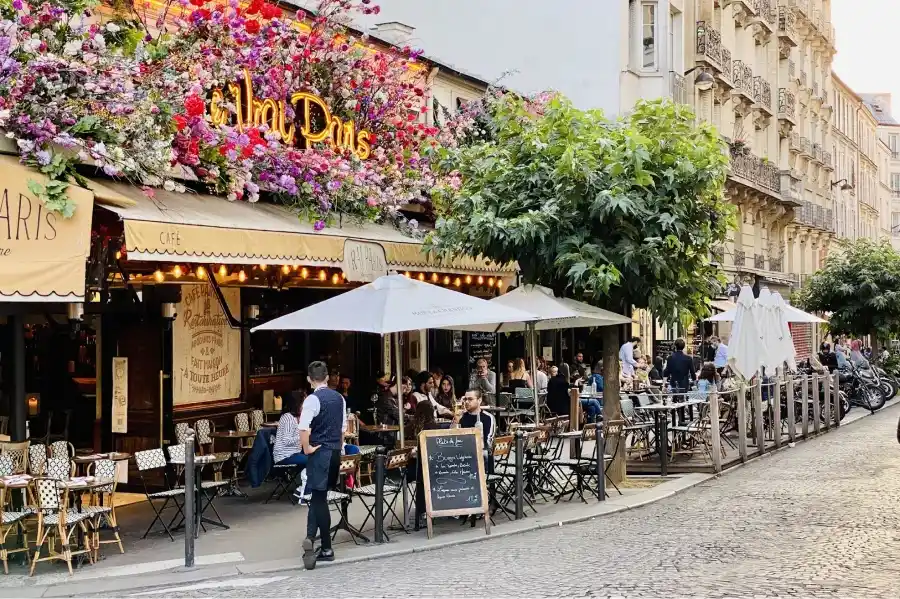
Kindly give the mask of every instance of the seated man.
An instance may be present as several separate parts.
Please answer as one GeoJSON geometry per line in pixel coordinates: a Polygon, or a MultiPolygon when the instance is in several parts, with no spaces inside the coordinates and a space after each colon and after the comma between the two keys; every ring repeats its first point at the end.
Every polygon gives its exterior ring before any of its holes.
{"type": "Polygon", "coordinates": [[[493,462],[491,458],[496,425],[495,419],[493,415],[481,409],[482,401],[482,393],[480,389],[469,389],[463,398],[465,412],[459,419],[458,428],[480,428],[484,447],[484,455],[487,474],[493,472],[493,462]]]}

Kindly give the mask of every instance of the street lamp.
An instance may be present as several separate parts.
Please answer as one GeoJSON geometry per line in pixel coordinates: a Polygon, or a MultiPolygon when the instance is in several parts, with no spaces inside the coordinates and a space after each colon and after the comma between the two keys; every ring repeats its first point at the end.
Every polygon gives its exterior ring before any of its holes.
{"type": "Polygon", "coordinates": [[[848,179],[845,178],[838,181],[831,182],[831,187],[833,188],[839,185],[841,190],[844,191],[853,190],[853,185],[849,184],[848,179]]]}
{"type": "Polygon", "coordinates": [[[715,84],[715,79],[706,69],[700,66],[696,66],[684,72],[684,77],[695,71],[701,69],[699,74],[694,78],[694,86],[701,91],[709,91],[715,84]]]}

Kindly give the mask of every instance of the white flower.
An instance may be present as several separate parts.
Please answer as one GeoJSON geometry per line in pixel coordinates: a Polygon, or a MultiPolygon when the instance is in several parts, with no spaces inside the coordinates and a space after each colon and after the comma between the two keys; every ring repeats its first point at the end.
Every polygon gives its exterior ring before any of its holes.
{"type": "Polygon", "coordinates": [[[75,56],[81,52],[82,41],[78,39],[67,42],[63,47],[63,54],[67,56],[75,56]]]}
{"type": "Polygon", "coordinates": [[[39,48],[41,44],[41,40],[36,37],[32,37],[25,41],[22,46],[26,52],[36,52],[39,48]]]}
{"type": "Polygon", "coordinates": [[[176,183],[174,188],[175,192],[180,193],[184,193],[186,192],[186,188],[183,184],[177,183],[176,183]]]}
{"type": "Polygon", "coordinates": [[[163,184],[163,188],[168,191],[174,191],[175,189],[175,183],[171,179],[167,179],[163,184]]]}
{"type": "Polygon", "coordinates": [[[107,24],[106,28],[108,32],[114,33],[118,32],[122,29],[119,26],[114,23],[111,22],[107,24]]]}
{"type": "Polygon", "coordinates": [[[232,192],[227,195],[227,200],[233,202],[237,200],[237,196],[236,193],[232,192]]]}
{"type": "Polygon", "coordinates": [[[97,50],[104,50],[106,47],[105,40],[103,36],[97,33],[91,41],[93,48],[97,50]]]}

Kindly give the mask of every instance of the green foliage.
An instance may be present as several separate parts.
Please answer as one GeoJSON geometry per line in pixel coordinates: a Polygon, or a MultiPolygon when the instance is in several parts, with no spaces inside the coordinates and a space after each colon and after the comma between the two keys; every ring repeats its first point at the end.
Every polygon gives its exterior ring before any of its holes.
{"type": "Polygon", "coordinates": [[[447,153],[441,167],[459,172],[462,184],[457,191],[445,189],[435,203],[440,216],[427,245],[441,255],[479,255],[503,263],[517,260],[526,283],[538,283],[624,311],[628,305],[652,309],[659,317],[670,322],[708,314],[707,299],[716,295],[721,285],[717,268],[709,262],[710,251],[723,242],[734,218],[732,208],[722,197],[728,163],[725,147],[714,128],[706,124],[697,125],[690,108],[667,101],[639,102],[629,115],[611,122],[600,111],[576,109],[565,97],[554,96],[538,110],[530,101],[508,95],[491,102],[487,138],[447,153]]]}
{"type": "Polygon", "coordinates": [[[47,184],[43,185],[33,180],[27,180],[27,186],[36,198],[43,202],[46,210],[57,213],[65,218],[69,218],[74,214],[76,207],[70,200],[67,194],[70,178],[82,186],[87,188],[87,180],[80,174],[76,170],[74,161],[59,153],[50,153],[50,159],[45,165],[32,159],[26,160],[26,164],[35,168],[50,179],[47,184]]]}
{"type": "Polygon", "coordinates": [[[844,242],[838,250],[830,253],[823,268],[814,274],[796,296],[800,304],[807,311],[830,312],[829,327],[832,333],[860,336],[872,334],[883,340],[900,330],[900,256],[886,239],[876,243],[865,238],[853,242],[844,242]]]}

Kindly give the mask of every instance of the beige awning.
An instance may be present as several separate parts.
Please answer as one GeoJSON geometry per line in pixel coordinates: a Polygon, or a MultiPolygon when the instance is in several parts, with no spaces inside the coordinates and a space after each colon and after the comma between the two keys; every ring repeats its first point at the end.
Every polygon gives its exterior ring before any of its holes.
{"type": "MultiPolygon", "coordinates": [[[[139,188],[125,184],[103,181],[105,195],[117,194],[117,200],[104,206],[124,219],[125,243],[129,260],[166,262],[289,265],[297,264],[340,267],[343,260],[344,244],[348,239],[378,243],[383,247],[389,267],[400,270],[432,269],[463,274],[492,273],[510,275],[516,271],[513,266],[501,267],[491,262],[467,257],[443,263],[424,253],[420,242],[387,225],[345,223],[316,232],[310,223],[283,207],[266,203],[230,202],[220,197],[191,193],[182,194],[156,189],[152,200],[139,188]],[[134,204],[121,201],[123,196],[134,204]]],[[[106,203],[104,195],[98,194],[98,202],[106,203]]]]}
{"type": "Polygon", "coordinates": [[[19,163],[18,157],[0,155],[0,301],[44,302],[67,301],[84,301],[86,262],[89,255],[93,200],[93,192],[71,184],[67,192],[70,200],[77,205],[73,217],[66,218],[47,210],[28,188],[29,180],[45,185],[48,180],[44,175],[19,163]]]}
{"type": "Polygon", "coordinates": [[[726,300],[719,300],[715,299],[711,300],[710,304],[713,309],[722,312],[726,312],[735,308],[736,307],[736,303],[726,300]]]}

